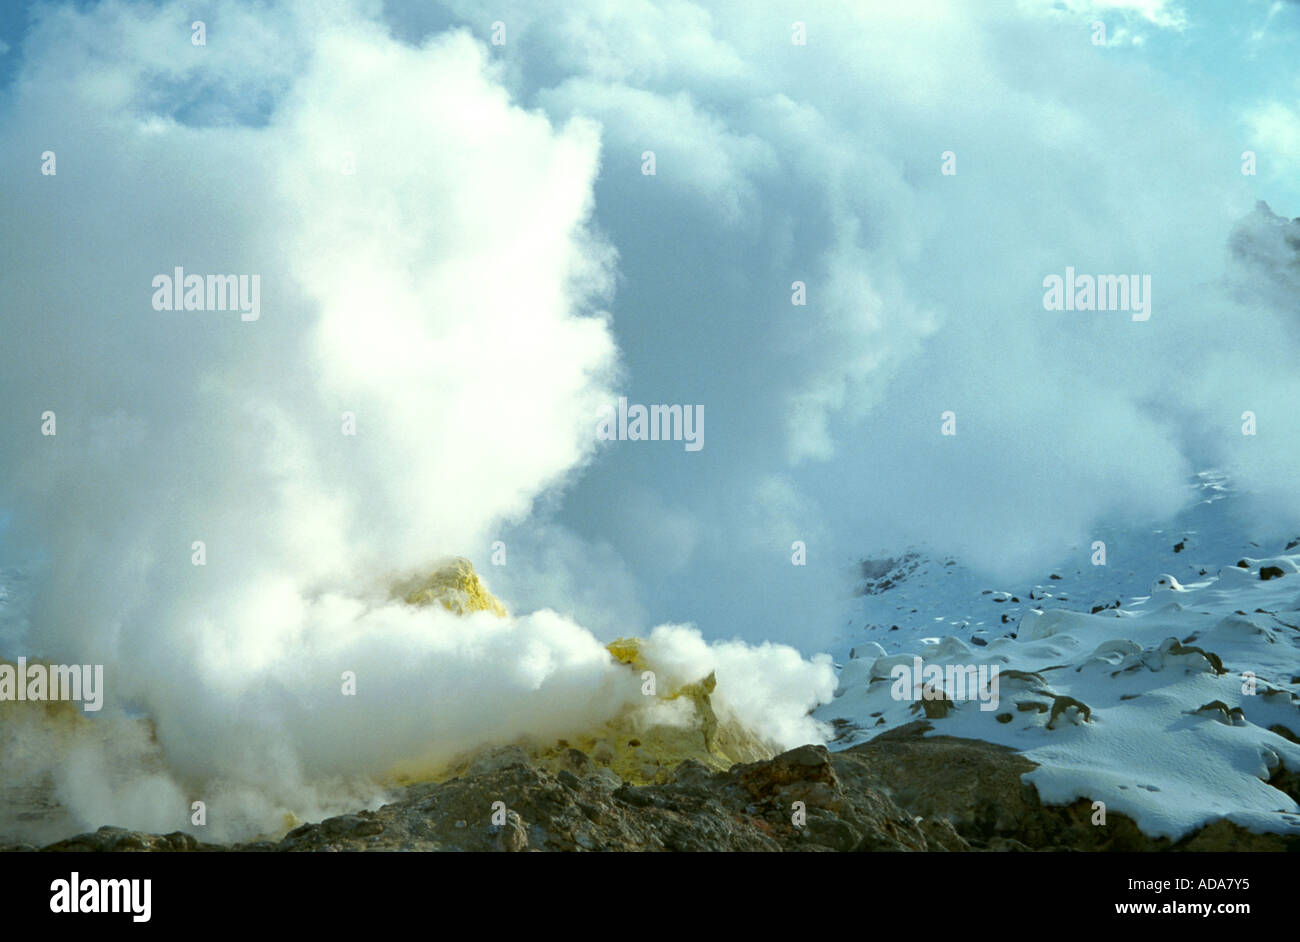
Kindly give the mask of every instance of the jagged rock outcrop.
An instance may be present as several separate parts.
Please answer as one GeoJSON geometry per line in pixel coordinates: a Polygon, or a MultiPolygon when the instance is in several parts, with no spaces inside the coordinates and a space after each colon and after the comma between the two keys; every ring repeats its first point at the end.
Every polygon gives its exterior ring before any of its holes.
{"type": "Polygon", "coordinates": [[[438,603],[452,613],[464,615],[479,611],[486,611],[503,618],[507,616],[507,609],[485,586],[469,561],[461,557],[455,557],[443,562],[429,575],[407,580],[394,585],[393,594],[410,604],[420,606],[438,603]]]}
{"type": "Polygon", "coordinates": [[[810,744],[765,760],[716,771],[693,759],[680,763],[663,783],[636,785],[619,782],[580,751],[570,750],[567,768],[545,769],[520,749],[497,750],[451,781],[407,786],[395,801],[375,811],[362,811],[300,826],[280,840],[228,846],[202,843],[187,834],[151,835],[108,827],[47,846],[46,851],[510,851],[759,851],[1174,850],[1179,851],[1300,850],[1295,841],[1247,832],[1225,820],[1216,822],[1177,843],[1145,837],[1124,815],[1110,814],[1105,825],[1092,824],[1094,812],[1087,800],[1064,806],[1044,806],[1021,776],[1035,766],[1014,751],[981,741],[922,735],[931,725],[921,720],[838,754],[810,744]]]}

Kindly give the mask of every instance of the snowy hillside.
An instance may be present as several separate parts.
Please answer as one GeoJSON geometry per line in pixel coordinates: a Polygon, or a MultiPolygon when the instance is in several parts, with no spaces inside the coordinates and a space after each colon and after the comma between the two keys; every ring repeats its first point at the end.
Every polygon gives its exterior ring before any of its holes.
{"type": "Polygon", "coordinates": [[[875,627],[856,636],[834,700],[815,713],[840,731],[834,747],[844,748],[924,716],[934,724],[933,733],[982,739],[1016,748],[1041,766],[1025,777],[1048,804],[1087,798],[1133,818],[1147,835],[1178,838],[1220,816],[1255,831],[1300,834],[1300,808],[1292,797],[1300,760],[1300,548],[1292,540],[1265,553],[1239,534],[1233,523],[1230,492],[1220,478],[1206,473],[1199,481],[1206,497],[1178,521],[1182,529],[1138,535],[1116,531],[1100,535],[1112,548],[1111,566],[1091,566],[1082,547],[1082,564],[1038,585],[1000,592],[981,586],[964,570],[915,555],[890,573],[875,575],[865,599],[875,627]],[[1143,595],[1130,590],[1141,567],[1150,571],[1143,595]],[[956,686],[969,676],[988,681],[979,692],[956,686]]]}
{"type": "Polygon", "coordinates": [[[853,645],[865,641],[877,642],[888,651],[907,650],[920,637],[954,634],[970,638],[975,645],[1008,634],[1027,610],[1062,608],[1087,612],[1097,607],[1115,607],[1118,602],[1146,593],[1155,574],[1169,573],[1185,585],[1212,574],[1226,562],[1263,554],[1266,548],[1249,534],[1226,477],[1217,471],[1203,471],[1190,485],[1192,502],[1171,524],[1159,527],[1128,524],[1098,525],[1092,539],[1106,543],[1107,565],[1093,565],[1091,545],[1075,546],[1045,568],[1037,584],[993,585],[953,560],[935,559],[915,551],[862,560],[858,627],[848,632],[835,654],[847,657],[853,645]]]}

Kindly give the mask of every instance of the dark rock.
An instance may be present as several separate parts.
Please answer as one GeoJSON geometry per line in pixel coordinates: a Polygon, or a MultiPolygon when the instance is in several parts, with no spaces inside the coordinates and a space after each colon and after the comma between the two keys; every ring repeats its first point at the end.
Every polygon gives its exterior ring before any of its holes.
{"type": "Polygon", "coordinates": [[[497,849],[506,852],[519,852],[528,848],[528,836],[521,817],[515,811],[508,811],[506,824],[500,827],[497,834],[497,849]]]}
{"type": "Polygon", "coordinates": [[[180,832],[163,835],[156,835],[132,831],[106,825],[91,833],[82,834],[47,846],[41,849],[48,852],[186,852],[202,850],[219,849],[217,845],[200,844],[193,836],[180,832]]]}
{"type": "MultiPolygon", "coordinates": [[[[1037,766],[1013,750],[986,742],[928,734],[933,724],[918,719],[840,753],[813,744],[717,773],[694,761],[680,763],[660,785],[610,787],[563,767],[556,772],[502,754],[447,782],[409,786],[379,810],[342,815],[296,828],[278,842],[260,841],[227,846],[200,843],[188,834],[154,835],[108,827],[47,846],[45,851],[356,851],[360,850],[479,851],[1000,851],[1185,851],[1300,850],[1297,838],[1254,834],[1222,819],[1179,842],[1146,837],[1126,816],[1110,811],[1103,826],[1093,824],[1093,802],[1085,797],[1065,806],[1044,806],[1023,776],[1037,766]],[[508,809],[503,826],[491,821],[498,801],[508,809]]],[[[1072,706],[1088,721],[1088,707],[1065,697],[1052,702],[1020,702],[1017,709],[1052,711],[1054,721],[1072,706]]],[[[1279,767],[1269,782],[1282,795],[1300,796],[1300,776],[1279,767]]],[[[14,845],[3,850],[30,851],[30,846],[14,845]]],[[[1294,740],[1294,734],[1279,727],[1273,730],[1294,740]]]]}
{"type": "Polygon", "coordinates": [[[1091,722],[1090,709],[1087,704],[1072,697],[1061,695],[1055,696],[1046,728],[1052,730],[1057,719],[1064,715],[1068,717],[1068,710],[1073,709],[1077,711],[1077,716],[1085,722],[1091,722]]]}
{"type": "Polygon", "coordinates": [[[1268,730],[1286,739],[1295,744],[1300,745],[1300,736],[1288,728],[1280,724],[1275,724],[1268,727],[1268,730]]]}

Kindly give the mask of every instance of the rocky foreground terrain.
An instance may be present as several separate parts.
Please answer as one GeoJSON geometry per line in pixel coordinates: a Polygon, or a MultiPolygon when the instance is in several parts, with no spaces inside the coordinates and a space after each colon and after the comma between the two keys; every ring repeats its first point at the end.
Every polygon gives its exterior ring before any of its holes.
{"type": "MultiPolygon", "coordinates": [[[[206,844],[183,832],[158,835],[107,827],[40,848],[46,851],[1025,851],[1237,851],[1300,851],[1300,841],[1275,835],[1253,834],[1222,819],[1175,843],[1146,837],[1124,815],[1108,814],[1104,825],[1091,823],[1095,813],[1087,800],[1064,806],[1044,806],[1021,777],[1035,766],[1012,750],[977,740],[921,736],[931,725],[919,720],[840,753],[809,745],[718,773],[691,759],[677,766],[666,783],[635,786],[623,782],[576,749],[567,754],[568,768],[543,769],[515,746],[483,754],[464,774],[443,783],[407,786],[396,800],[375,811],[361,811],[298,827],[280,840],[231,845],[206,844]],[[505,803],[505,825],[491,823],[495,802],[505,803]],[[800,801],[807,820],[794,824],[800,801]]],[[[1287,774],[1270,784],[1294,798],[1300,794],[1300,782],[1287,774]]],[[[3,850],[38,850],[23,844],[3,850]]]]}

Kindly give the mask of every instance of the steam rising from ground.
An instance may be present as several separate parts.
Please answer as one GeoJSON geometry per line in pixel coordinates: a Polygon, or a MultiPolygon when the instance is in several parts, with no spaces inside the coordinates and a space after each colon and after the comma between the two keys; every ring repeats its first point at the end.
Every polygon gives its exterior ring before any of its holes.
{"type": "MultiPolygon", "coordinates": [[[[63,662],[105,663],[109,705],[92,723],[53,727],[15,718],[4,725],[5,786],[36,784],[46,772],[82,827],[111,823],[166,832],[187,825],[191,800],[208,802],[209,838],[230,838],[279,827],[287,810],[306,818],[379,797],[370,779],[403,758],[447,759],[470,747],[579,730],[640,699],[639,679],[616,665],[592,633],[550,610],[507,620],[409,607],[387,596],[392,580],[489,540],[496,522],[525,517],[540,494],[560,486],[590,458],[597,407],[610,400],[618,361],[606,314],[615,253],[589,225],[599,150],[597,127],[579,118],[560,126],[510,103],[478,43],[462,32],[444,33],[418,48],[398,43],[346,5],[287,4],[254,17],[232,2],[213,5],[206,48],[190,45],[184,4],[145,8],[110,2],[84,12],[51,8],[26,40],[24,67],[4,113],[4,176],[27,179],[32,154],[55,148],[59,174],[9,193],[0,244],[15,273],[0,283],[0,307],[9,312],[0,388],[5,403],[2,506],[15,509],[8,545],[45,552],[49,565],[21,651],[63,662]],[[262,318],[243,324],[237,312],[152,310],[150,279],[179,265],[193,273],[260,274],[262,318]],[[39,416],[54,411],[58,435],[41,437],[39,416]],[[341,672],[356,672],[357,696],[341,695],[341,672]],[[355,414],[356,436],[342,435],[343,413],[355,414]],[[193,566],[194,541],[203,541],[207,565],[193,566]]],[[[781,745],[818,736],[806,712],[833,687],[829,664],[805,662],[789,649],[708,648],[691,629],[675,629],[656,644],[691,681],[717,668],[721,687],[743,687],[730,707],[781,745]]]]}
{"type": "MultiPolygon", "coordinates": [[[[1169,0],[869,5],[806,0],[797,12],[739,3],[500,2],[508,44],[490,48],[480,3],[387,0],[140,5],[108,0],[90,8],[43,7],[19,49],[19,79],[0,93],[1,180],[0,273],[0,487],[10,552],[44,551],[50,564],[22,651],[108,665],[109,695],[156,718],[159,742],[113,738],[129,763],[91,752],[64,766],[64,790],[92,822],[136,822],[224,776],[229,802],[217,820],[265,821],[290,801],[333,803],[393,756],[557,727],[635,696],[584,628],[542,611],[507,627],[394,607],[386,586],[449,552],[486,560],[491,540],[506,538],[512,561],[491,580],[523,608],[563,611],[604,640],[668,620],[822,648],[850,614],[853,560],[880,547],[926,544],[984,572],[1019,578],[1087,546],[1099,519],[1171,516],[1194,468],[1221,466],[1261,499],[1268,529],[1291,528],[1300,511],[1292,481],[1300,444],[1287,410],[1298,394],[1294,226],[1249,208],[1295,173],[1281,111],[1262,102],[1244,140],[1215,58],[1250,71],[1233,33],[1169,0]],[[593,416],[623,391],[636,401],[704,403],[710,444],[697,455],[619,446],[591,465],[593,416]],[[1041,279],[1065,268],[1153,275],[1153,318],[1042,310],[1041,279]],[[262,275],[262,314],[152,311],[150,279],[179,265],[191,272],[262,275]],[[98,806],[96,762],[138,777],[157,753],[153,784],[109,793],[120,815],[98,806]],[[1185,28],[1217,44],[1190,70],[1175,37],[1185,28]],[[358,671],[358,697],[334,699],[343,669],[358,671]],[[1258,149],[1261,177],[1242,176],[1236,156],[1258,149]],[[39,177],[37,155],[57,151],[58,176],[39,177]],[[187,25],[203,14],[208,45],[191,46],[187,25]],[[1108,46],[1090,42],[1095,17],[1111,25],[1108,46]],[[43,411],[58,414],[58,436],[38,436],[43,411]],[[658,176],[638,172],[644,149],[658,152],[658,176]],[[791,307],[793,280],[807,281],[809,305],[791,307]],[[792,540],[806,541],[808,566],[790,566],[792,540]],[[958,435],[940,437],[940,415],[955,410],[958,435]],[[806,22],[809,46],[791,45],[794,17],[806,22]],[[1258,414],[1260,434],[1241,435],[1243,411],[1258,414]],[[207,566],[190,565],[192,541],[206,542],[207,566]],[[959,173],[942,176],[939,155],[953,150],[959,173]],[[344,411],[356,414],[356,437],[339,434],[344,411]]],[[[706,644],[683,629],[663,629],[658,656],[706,671],[749,672],[733,707],[777,739],[811,739],[800,706],[823,695],[827,669],[782,649],[706,644]]]]}

